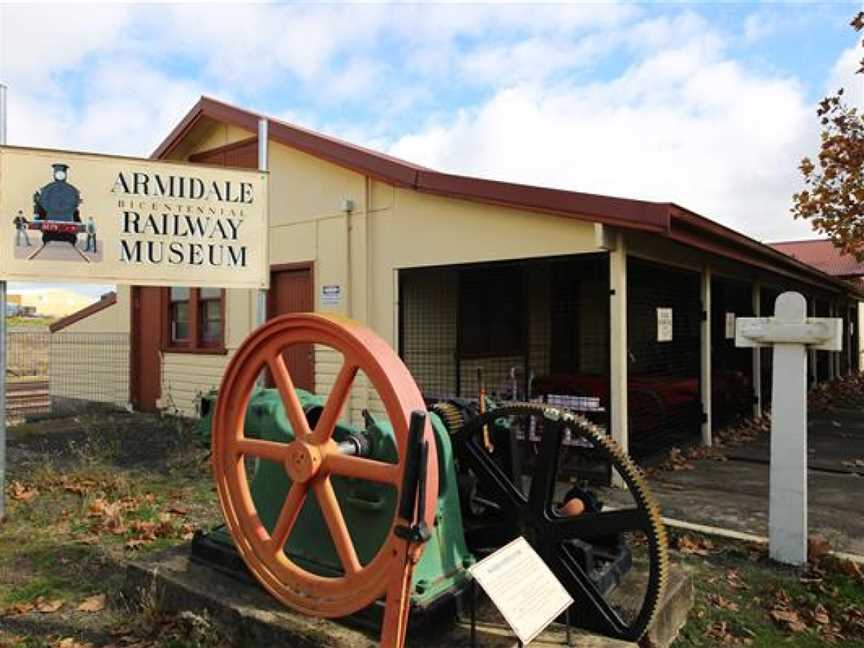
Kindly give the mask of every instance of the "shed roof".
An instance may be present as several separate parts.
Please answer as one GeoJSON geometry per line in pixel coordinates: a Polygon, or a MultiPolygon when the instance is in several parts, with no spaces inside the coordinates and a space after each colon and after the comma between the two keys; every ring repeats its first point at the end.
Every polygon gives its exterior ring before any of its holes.
{"type": "Polygon", "coordinates": [[[519,184],[440,172],[208,97],[202,97],[151,155],[155,158],[166,158],[180,145],[195,126],[207,118],[257,133],[259,121],[267,118],[269,137],[273,140],[346,168],[396,185],[436,195],[563,216],[630,229],[652,232],[689,246],[736,260],[805,282],[840,291],[858,292],[858,288],[807,263],[673,203],[653,202],[519,184]]]}
{"type": "Polygon", "coordinates": [[[67,316],[57,320],[49,325],[49,332],[54,333],[60,331],[73,324],[107,308],[117,303],[117,295],[115,291],[111,291],[102,295],[99,301],[93,303],[67,316]]]}
{"type": "Polygon", "coordinates": [[[829,239],[814,239],[810,240],[777,242],[769,245],[774,248],[799,260],[818,268],[824,272],[833,276],[848,278],[855,278],[864,277],[864,262],[859,262],[852,256],[843,253],[829,239]]]}

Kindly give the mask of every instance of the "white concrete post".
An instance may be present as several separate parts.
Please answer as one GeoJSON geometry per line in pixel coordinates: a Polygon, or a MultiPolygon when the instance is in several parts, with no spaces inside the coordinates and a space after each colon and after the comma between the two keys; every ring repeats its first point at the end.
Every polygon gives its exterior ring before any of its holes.
{"type": "Polygon", "coordinates": [[[702,445],[710,447],[712,443],[712,356],[711,352],[712,344],[711,317],[712,308],[711,297],[711,268],[705,264],[701,277],[700,293],[703,311],[703,318],[701,326],[700,360],[701,370],[700,378],[702,410],[705,417],[701,429],[702,445]]]}
{"type": "MultiPolygon", "coordinates": [[[[759,347],[754,347],[752,351],[752,365],[753,387],[754,399],[753,412],[753,416],[757,418],[761,417],[763,412],[762,378],[761,351],[759,347]]],[[[752,290],[752,304],[754,315],[757,317],[761,316],[761,284],[758,282],[754,282],[752,290]]]]}
{"type": "Polygon", "coordinates": [[[736,345],[740,347],[773,346],[773,379],[769,508],[769,549],[772,559],[788,564],[803,565],[807,560],[807,388],[806,355],[808,346],[828,350],[836,350],[842,342],[842,320],[834,318],[807,318],[807,302],[800,293],[788,292],[777,297],[774,318],[740,318],[736,324],[736,345]]]}
{"type": "MultiPolygon", "coordinates": [[[[6,371],[7,367],[6,330],[7,284],[5,280],[0,280],[0,522],[5,516],[6,429],[6,371]]],[[[0,82],[0,145],[6,145],[7,112],[6,93],[6,86],[0,82]]]]}
{"type": "MultiPolygon", "coordinates": [[[[265,118],[260,118],[258,126],[258,170],[266,173],[269,169],[269,121],[265,118]]],[[[256,326],[261,326],[267,321],[267,290],[259,290],[257,294],[256,307],[256,326]]]]}
{"type": "MultiPolygon", "coordinates": [[[[614,250],[610,251],[610,312],[610,404],[611,410],[610,425],[612,437],[621,446],[625,453],[628,452],[628,356],[627,327],[627,256],[624,238],[619,233],[614,250]]],[[[613,486],[624,486],[620,476],[613,475],[613,486]]]]}
{"type": "MultiPolygon", "coordinates": [[[[829,352],[828,356],[829,360],[829,381],[837,378],[839,373],[838,370],[838,363],[839,355],[835,352],[829,352]]],[[[829,302],[829,309],[828,313],[829,317],[834,317],[836,314],[836,308],[834,302],[829,302]]]]}

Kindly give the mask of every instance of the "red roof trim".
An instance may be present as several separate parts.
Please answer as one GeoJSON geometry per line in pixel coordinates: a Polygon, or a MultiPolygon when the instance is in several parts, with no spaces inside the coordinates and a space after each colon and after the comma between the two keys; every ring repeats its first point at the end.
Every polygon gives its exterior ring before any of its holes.
{"type": "MultiPolygon", "coordinates": [[[[343,167],[399,186],[438,195],[584,219],[641,230],[667,231],[669,222],[668,205],[511,183],[442,173],[268,117],[270,138],[343,167]]],[[[151,155],[155,158],[165,157],[174,151],[202,116],[226,122],[257,133],[258,121],[264,116],[208,98],[204,96],[151,155]]]]}
{"type": "Polygon", "coordinates": [[[56,321],[49,325],[49,331],[53,333],[57,332],[71,325],[113,305],[117,302],[117,293],[113,291],[102,295],[100,301],[94,303],[67,316],[56,321]]]}
{"type": "Polygon", "coordinates": [[[661,203],[654,203],[491,180],[421,170],[418,176],[417,190],[449,197],[477,201],[560,215],[588,217],[602,223],[636,229],[664,232],[669,228],[669,206],[661,203]]]}

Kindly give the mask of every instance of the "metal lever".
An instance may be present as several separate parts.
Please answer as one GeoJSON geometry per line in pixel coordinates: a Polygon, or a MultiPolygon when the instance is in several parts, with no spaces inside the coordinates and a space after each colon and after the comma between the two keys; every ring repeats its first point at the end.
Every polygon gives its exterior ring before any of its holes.
{"type": "Polygon", "coordinates": [[[399,518],[411,521],[411,526],[397,525],[394,531],[398,537],[410,542],[421,543],[425,542],[432,536],[423,519],[425,508],[426,485],[428,456],[428,443],[424,438],[426,419],[426,413],[419,410],[412,412],[410,422],[401,500],[399,508],[399,518]]]}

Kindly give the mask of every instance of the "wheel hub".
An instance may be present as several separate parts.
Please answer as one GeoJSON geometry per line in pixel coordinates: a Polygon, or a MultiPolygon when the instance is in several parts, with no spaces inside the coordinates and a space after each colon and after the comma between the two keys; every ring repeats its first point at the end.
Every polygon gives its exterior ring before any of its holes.
{"type": "Polygon", "coordinates": [[[318,446],[298,440],[294,440],[288,447],[284,464],[286,472],[292,481],[296,483],[305,483],[312,479],[318,472],[322,463],[322,453],[318,446]]]}

